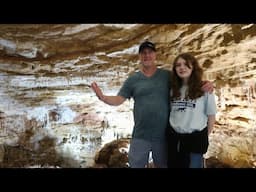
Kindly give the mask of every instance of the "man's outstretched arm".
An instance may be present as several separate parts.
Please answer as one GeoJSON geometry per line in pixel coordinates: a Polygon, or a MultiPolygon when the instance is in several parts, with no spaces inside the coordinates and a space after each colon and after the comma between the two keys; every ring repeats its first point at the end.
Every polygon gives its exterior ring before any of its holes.
{"type": "Polygon", "coordinates": [[[99,99],[100,100],[107,104],[115,106],[121,105],[121,104],[127,99],[121,96],[107,96],[103,94],[101,89],[98,86],[96,82],[93,82],[91,85],[91,87],[96,94],[96,95],[99,99]]]}

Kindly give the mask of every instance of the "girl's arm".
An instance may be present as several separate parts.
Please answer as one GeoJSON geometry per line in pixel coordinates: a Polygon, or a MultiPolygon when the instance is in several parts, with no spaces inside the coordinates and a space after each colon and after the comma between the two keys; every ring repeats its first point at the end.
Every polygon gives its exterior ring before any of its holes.
{"type": "Polygon", "coordinates": [[[211,133],[215,122],[215,115],[208,115],[208,126],[207,124],[208,131],[208,135],[211,133]]]}

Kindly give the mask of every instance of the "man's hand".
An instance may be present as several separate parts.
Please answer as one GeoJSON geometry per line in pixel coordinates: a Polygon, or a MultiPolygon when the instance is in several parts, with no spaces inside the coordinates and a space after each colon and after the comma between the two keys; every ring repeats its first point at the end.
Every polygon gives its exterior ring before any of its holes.
{"type": "Polygon", "coordinates": [[[108,96],[103,94],[101,90],[95,82],[94,81],[91,85],[91,87],[96,94],[99,99],[100,100],[109,105],[116,106],[117,106],[123,103],[123,102],[127,99],[122,96],[116,95],[118,96],[108,96]]]}
{"type": "Polygon", "coordinates": [[[206,92],[212,93],[214,89],[213,84],[212,82],[208,81],[203,81],[203,84],[202,89],[205,93],[206,92]]]}
{"type": "Polygon", "coordinates": [[[104,101],[104,96],[101,90],[98,86],[96,82],[93,82],[91,85],[91,87],[96,94],[99,99],[103,101],[104,101]]]}

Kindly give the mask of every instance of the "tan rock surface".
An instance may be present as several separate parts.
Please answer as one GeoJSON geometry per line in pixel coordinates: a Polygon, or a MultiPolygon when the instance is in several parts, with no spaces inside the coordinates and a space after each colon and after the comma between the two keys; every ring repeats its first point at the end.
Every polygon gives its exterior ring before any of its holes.
{"type": "Polygon", "coordinates": [[[247,167],[255,164],[255,147],[256,111],[256,25],[252,24],[136,24],[129,25],[121,24],[20,24],[2,24],[0,28],[0,112],[0,145],[28,147],[36,151],[38,149],[37,143],[47,137],[54,138],[56,152],[64,157],[70,158],[71,166],[86,167],[91,166],[96,152],[106,143],[118,138],[129,138],[133,124],[132,109],[134,101],[126,101],[124,105],[117,107],[108,106],[98,101],[90,88],[90,83],[95,80],[107,94],[115,94],[129,74],[138,69],[139,65],[137,55],[139,43],[146,39],[152,40],[156,43],[158,51],[158,67],[170,69],[174,57],[181,52],[192,52],[198,59],[205,71],[205,78],[214,82],[218,106],[217,122],[215,128],[215,133],[211,135],[212,140],[209,154],[219,154],[218,160],[224,161],[234,167],[247,167]],[[239,142],[250,140],[248,144],[248,151],[244,151],[241,144],[234,145],[225,141],[233,138],[239,138],[239,142]],[[26,143],[19,143],[20,139],[25,132],[31,129],[34,134],[26,143]],[[218,143],[214,142],[217,137],[218,143]],[[238,163],[241,158],[242,163],[238,163]]]}

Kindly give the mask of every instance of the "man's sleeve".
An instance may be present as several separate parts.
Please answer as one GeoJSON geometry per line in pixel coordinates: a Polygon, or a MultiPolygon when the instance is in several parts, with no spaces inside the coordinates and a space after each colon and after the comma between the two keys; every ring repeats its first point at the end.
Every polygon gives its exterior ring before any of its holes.
{"type": "Polygon", "coordinates": [[[121,96],[125,98],[130,99],[132,96],[131,82],[131,78],[127,78],[129,79],[126,79],[123,85],[119,91],[117,95],[121,96]]]}

